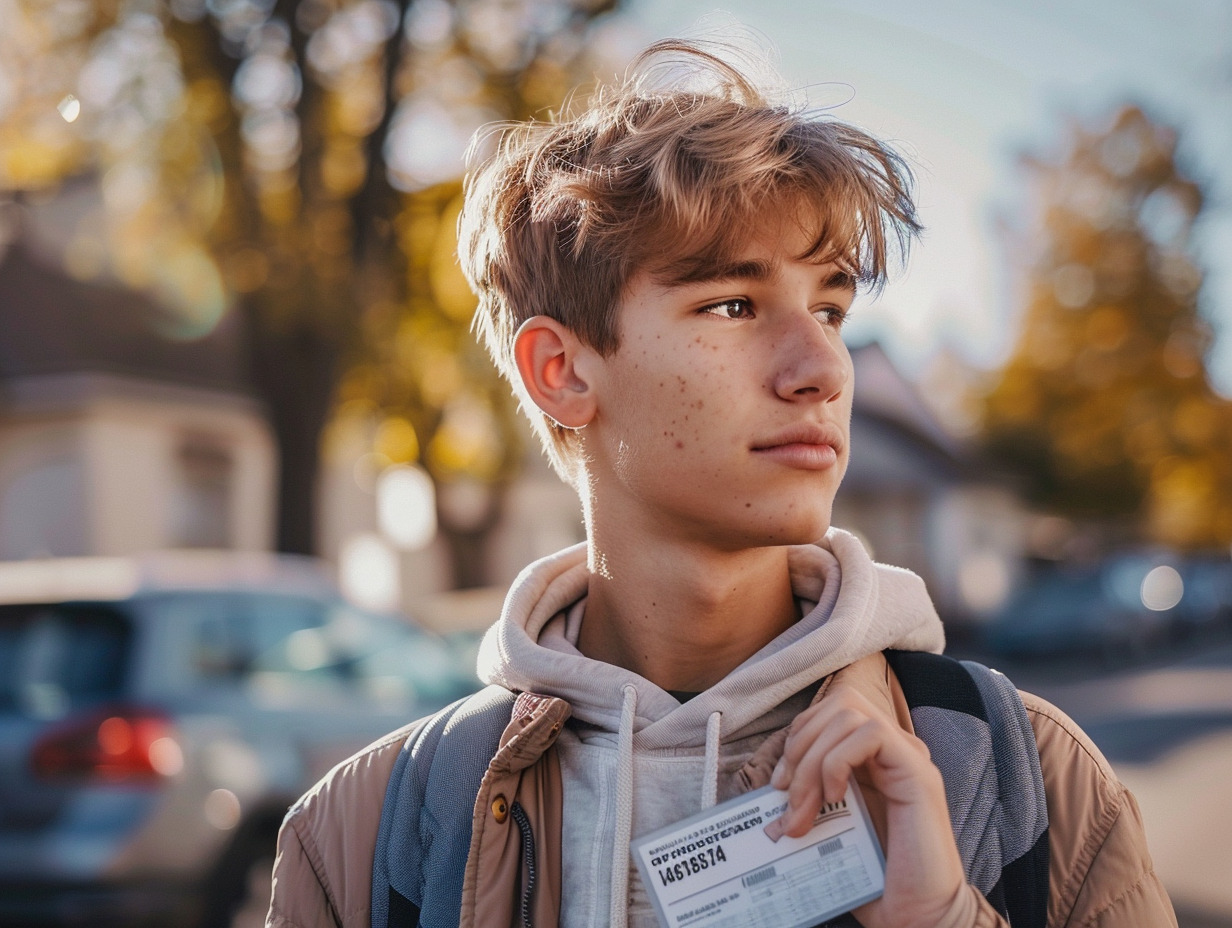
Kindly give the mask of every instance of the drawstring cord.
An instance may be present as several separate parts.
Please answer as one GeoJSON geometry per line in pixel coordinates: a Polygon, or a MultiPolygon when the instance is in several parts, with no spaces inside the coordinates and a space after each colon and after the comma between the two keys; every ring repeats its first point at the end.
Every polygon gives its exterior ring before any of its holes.
{"type": "Polygon", "coordinates": [[[717,789],[719,754],[722,715],[718,710],[712,712],[707,721],[705,763],[703,775],[702,794],[702,809],[708,809],[717,804],[717,789]]]}
{"type": "MultiPolygon", "coordinates": [[[[623,688],[622,710],[618,733],[618,748],[616,790],[616,816],[612,862],[610,897],[610,923],[613,928],[627,928],[628,914],[629,849],[631,840],[633,813],[633,740],[637,698],[636,686],[627,683],[623,688]]],[[[719,754],[722,724],[722,712],[716,711],[711,713],[707,721],[705,756],[702,789],[702,808],[712,808],[717,801],[719,754]]]]}
{"type": "Polygon", "coordinates": [[[632,746],[637,697],[636,687],[627,683],[623,688],[623,702],[618,737],[617,795],[610,891],[610,923],[613,928],[626,928],[628,915],[628,889],[630,846],[632,826],[633,778],[633,751],[632,746]]]}

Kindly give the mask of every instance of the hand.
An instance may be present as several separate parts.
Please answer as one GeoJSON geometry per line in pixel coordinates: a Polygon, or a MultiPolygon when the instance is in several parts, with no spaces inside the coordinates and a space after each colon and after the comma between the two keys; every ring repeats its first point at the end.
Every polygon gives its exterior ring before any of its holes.
{"type": "Polygon", "coordinates": [[[856,919],[869,928],[932,928],[942,919],[966,884],[963,869],[951,829],[942,779],[924,742],[902,729],[857,690],[839,685],[795,719],[770,785],[788,792],[788,807],[782,818],[784,834],[797,837],[806,834],[824,802],[840,802],[853,773],[871,804],[879,798],[885,807],[884,833],[880,835],[886,859],[886,879],[884,896],[855,910],[856,919]]]}

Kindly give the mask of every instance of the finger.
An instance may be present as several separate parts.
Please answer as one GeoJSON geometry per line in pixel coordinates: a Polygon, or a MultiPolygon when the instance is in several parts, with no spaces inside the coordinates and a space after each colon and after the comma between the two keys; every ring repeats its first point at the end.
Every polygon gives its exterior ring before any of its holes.
{"type": "Polygon", "coordinates": [[[796,764],[820,732],[834,724],[845,714],[854,712],[862,718],[874,715],[873,707],[859,694],[849,690],[842,690],[821,702],[811,706],[796,717],[789,728],[789,734],[784,746],[783,756],[791,764],[796,764]]]}
{"type": "Polygon", "coordinates": [[[867,719],[866,715],[848,706],[837,703],[823,710],[802,714],[794,721],[782,755],[771,778],[771,783],[775,788],[784,789],[796,779],[796,771],[803,759],[818,743],[833,744],[867,719]]]}
{"type": "Polygon", "coordinates": [[[886,730],[872,720],[867,720],[833,743],[823,739],[814,744],[798,766],[788,790],[788,807],[783,816],[784,832],[792,836],[800,836],[808,831],[824,804],[840,802],[845,795],[853,772],[874,760],[885,746],[886,730]]]}

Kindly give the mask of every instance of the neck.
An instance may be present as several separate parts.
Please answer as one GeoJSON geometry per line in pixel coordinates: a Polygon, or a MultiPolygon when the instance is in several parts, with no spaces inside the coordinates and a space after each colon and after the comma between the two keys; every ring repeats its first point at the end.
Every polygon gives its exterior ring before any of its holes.
{"type": "Polygon", "coordinates": [[[578,642],[579,649],[589,657],[632,670],[666,690],[699,691],[712,686],[799,619],[788,572],[786,547],[755,548],[734,552],[717,552],[696,544],[650,545],[601,540],[591,535],[591,572],[586,609],[578,642]]]}

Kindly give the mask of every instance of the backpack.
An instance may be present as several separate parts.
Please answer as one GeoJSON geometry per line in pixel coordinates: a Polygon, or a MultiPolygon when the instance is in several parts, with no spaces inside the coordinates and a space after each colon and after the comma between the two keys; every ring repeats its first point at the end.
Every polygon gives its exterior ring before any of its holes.
{"type": "MultiPolygon", "coordinates": [[[[1015,928],[1045,928],[1049,888],[1047,810],[1035,736],[1017,690],[1004,676],[981,665],[930,653],[887,650],[885,655],[902,687],[917,735],[926,743],[943,776],[952,826],[967,878],[1015,928]]],[[[374,860],[371,911],[371,928],[432,928],[458,924],[463,878],[470,844],[473,807],[482,779],[512,713],[516,694],[491,685],[425,719],[411,730],[396,762],[385,795],[374,860]]],[[[832,925],[855,924],[846,916],[832,925]]]]}

